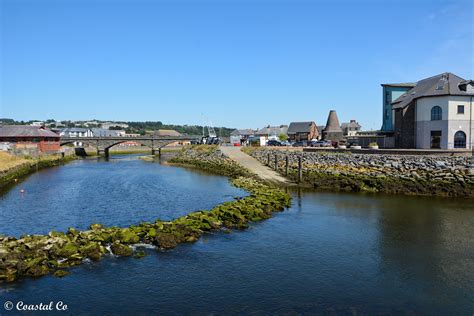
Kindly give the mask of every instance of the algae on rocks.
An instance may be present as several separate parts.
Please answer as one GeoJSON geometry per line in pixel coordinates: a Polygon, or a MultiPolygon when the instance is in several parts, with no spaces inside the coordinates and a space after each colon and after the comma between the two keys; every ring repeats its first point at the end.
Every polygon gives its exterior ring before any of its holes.
{"type": "Polygon", "coordinates": [[[36,277],[51,273],[58,277],[62,277],[69,273],[63,269],[81,264],[85,260],[97,261],[110,252],[117,256],[141,258],[145,255],[142,250],[134,250],[133,244],[146,244],[153,245],[161,249],[171,249],[182,243],[189,243],[197,241],[202,234],[213,231],[235,229],[246,229],[251,222],[257,222],[271,217],[274,212],[282,211],[290,205],[290,196],[282,190],[249,177],[250,173],[224,156],[220,155],[217,148],[195,150],[191,148],[184,151],[175,159],[179,163],[212,170],[232,177],[232,184],[249,192],[249,196],[215,206],[210,210],[197,211],[170,221],[162,221],[158,219],[153,223],[145,222],[125,228],[113,227],[105,227],[99,223],[91,224],[89,230],[81,231],[71,228],[65,233],[61,232],[51,232],[47,235],[27,235],[19,238],[0,236],[0,281],[12,282],[23,276],[29,276],[36,277]],[[217,165],[222,169],[216,170],[217,165]]]}

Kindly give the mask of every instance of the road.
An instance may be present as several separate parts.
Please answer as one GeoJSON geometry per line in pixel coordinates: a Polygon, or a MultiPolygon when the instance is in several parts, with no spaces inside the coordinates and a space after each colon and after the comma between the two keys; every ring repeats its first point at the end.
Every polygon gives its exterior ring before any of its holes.
{"type": "Polygon", "coordinates": [[[273,170],[263,165],[257,160],[241,151],[239,147],[225,146],[221,146],[220,149],[224,154],[241,165],[257,175],[262,179],[266,181],[287,185],[293,184],[290,181],[273,170]]]}

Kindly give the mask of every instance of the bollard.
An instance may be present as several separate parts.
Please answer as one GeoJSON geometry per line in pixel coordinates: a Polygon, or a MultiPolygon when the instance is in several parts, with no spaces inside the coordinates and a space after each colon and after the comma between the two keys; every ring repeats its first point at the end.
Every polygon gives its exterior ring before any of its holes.
{"type": "Polygon", "coordinates": [[[302,181],[302,157],[300,156],[298,156],[298,183],[301,183],[302,181]]]}
{"type": "Polygon", "coordinates": [[[286,155],[285,160],[285,175],[288,176],[289,172],[289,157],[290,156],[286,155]]]}
{"type": "Polygon", "coordinates": [[[274,169],[277,170],[278,170],[278,156],[279,155],[275,154],[274,161],[275,165],[274,163],[274,169]]]}
{"type": "Polygon", "coordinates": [[[270,153],[268,153],[267,158],[267,166],[270,166],[270,153]]]}

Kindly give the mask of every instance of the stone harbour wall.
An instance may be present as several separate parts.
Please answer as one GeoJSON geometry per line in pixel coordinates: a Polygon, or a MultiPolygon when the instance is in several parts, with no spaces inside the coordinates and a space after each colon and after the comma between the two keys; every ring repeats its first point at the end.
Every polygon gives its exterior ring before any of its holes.
{"type": "Polygon", "coordinates": [[[258,149],[247,152],[261,162],[267,164],[270,153],[270,166],[274,169],[274,156],[278,156],[278,169],[281,173],[285,173],[285,155],[289,156],[289,178],[297,179],[298,157],[302,158],[303,172],[303,182],[324,189],[331,189],[347,191],[362,191],[425,195],[456,196],[466,196],[473,197],[474,177],[474,168],[471,157],[461,156],[420,156],[398,155],[359,154],[347,153],[309,152],[284,152],[276,150],[258,149]]]}

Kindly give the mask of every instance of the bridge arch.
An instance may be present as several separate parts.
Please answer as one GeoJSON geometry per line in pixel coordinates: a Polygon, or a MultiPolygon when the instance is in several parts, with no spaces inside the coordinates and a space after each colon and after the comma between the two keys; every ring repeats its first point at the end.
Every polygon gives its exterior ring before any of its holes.
{"type": "Polygon", "coordinates": [[[150,137],[144,136],[142,137],[73,137],[62,137],[60,143],[61,147],[65,145],[79,142],[83,145],[88,145],[96,148],[98,155],[102,153],[106,156],[109,156],[109,150],[113,147],[122,143],[132,141],[151,149],[152,154],[156,154],[155,153],[157,149],[160,153],[162,148],[172,143],[178,142],[189,141],[195,138],[191,137],[150,137]]]}

